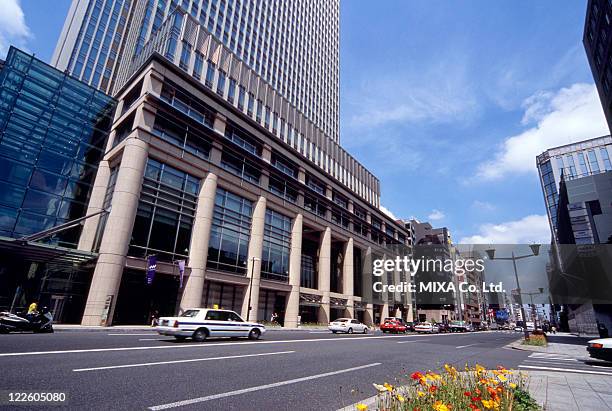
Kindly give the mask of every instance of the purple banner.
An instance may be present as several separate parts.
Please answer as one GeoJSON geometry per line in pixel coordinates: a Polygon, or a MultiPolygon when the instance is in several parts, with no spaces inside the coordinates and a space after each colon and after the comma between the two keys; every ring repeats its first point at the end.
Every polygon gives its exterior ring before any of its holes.
{"type": "Polygon", "coordinates": [[[147,285],[151,285],[153,281],[155,275],[157,262],[157,258],[156,255],[149,255],[147,258],[147,264],[146,279],[147,285]]]}
{"type": "Polygon", "coordinates": [[[178,287],[182,288],[183,286],[184,275],[185,269],[185,260],[178,260],[178,265],[180,276],[180,286],[178,287]]]}

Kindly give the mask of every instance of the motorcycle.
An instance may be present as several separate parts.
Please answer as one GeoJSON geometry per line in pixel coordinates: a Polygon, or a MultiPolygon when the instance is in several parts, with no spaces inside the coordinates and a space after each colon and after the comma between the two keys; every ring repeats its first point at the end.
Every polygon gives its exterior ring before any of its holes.
{"type": "Polygon", "coordinates": [[[38,333],[52,333],[54,332],[52,324],[53,322],[53,316],[45,306],[41,311],[30,314],[23,314],[19,315],[8,312],[0,312],[0,333],[20,332],[27,331],[38,333]]]}

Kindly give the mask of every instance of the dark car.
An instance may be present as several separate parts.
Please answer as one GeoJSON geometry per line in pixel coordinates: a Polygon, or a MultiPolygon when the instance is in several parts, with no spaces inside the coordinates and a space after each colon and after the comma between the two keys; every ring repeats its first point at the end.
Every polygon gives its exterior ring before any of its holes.
{"type": "Polygon", "coordinates": [[[447,323],[437,323],[439,330],[440,333],[447,333],[451,332],[451,328],[449,324],[447,323]]]}
{"type": "Polygon", "coordinates": [[[408,331],[413,332],[415,331],[415,323],[410,321],[409,322],[405,322],[406,326],[408,329],[408,331]]]}

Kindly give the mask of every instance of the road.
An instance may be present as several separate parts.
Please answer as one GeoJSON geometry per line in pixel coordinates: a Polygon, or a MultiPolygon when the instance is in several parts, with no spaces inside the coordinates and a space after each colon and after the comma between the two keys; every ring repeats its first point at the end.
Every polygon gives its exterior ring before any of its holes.
{"type": "MultiPolygon", "coordinates": [[[[335,335],[324,331],[270,331],[259,341],[217,339],[202,343],[180,342],[148,332],[64,332],[52,334],[22,334],[0,335],[0,389],[5,397],[9,391],[66,392],[67,399],[63,406],[70,409],[132,409],[281,410],[334,410],[375,394],[372,382],[396,384],[396,379],[418,370],[438,369],[448,362],[458,367],[477,362],[488,367],[501,365],[514,369],[528,359],[529,353],[503,347],[519,338],[519,334],[504,332],[422,335],[384,335],[379,332],[367,335],[335,335]]],[[[28,409],[27,404],[18,409],[28,409]]]]}

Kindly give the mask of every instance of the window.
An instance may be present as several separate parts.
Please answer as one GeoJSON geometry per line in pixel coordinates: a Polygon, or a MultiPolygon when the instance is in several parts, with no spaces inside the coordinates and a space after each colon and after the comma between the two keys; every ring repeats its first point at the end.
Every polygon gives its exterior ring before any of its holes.
{"type": "Polygon", "coordinates": [[[238,100],[238,104],[237,104],[239,109],[242,110],[244,109],[245,95],[246,94],[245,89],[243,86],[239,86],[238,100]]]}
{"type": "Polygon", "coordinates": [[[317,197],[309,195],[304,195],[304,208],[312,212],[317,215],[325,217],[327,210],[326,205],[319,199],[317,197]]]}
{"type": "Polygon", "coordinates": [[[297,188],[288,181],[286,177],[279,176],[275,173],[270,173],[269,179],[269,183],[268,187],[269,191],[293,203],[297,203],[298,192],[297,188]]]}
{"type": "Polygon", "coordinates": [[[228,126],[226,129],[225,137],[230,140],[237,145],[251,153],[257,156],[261,156],[262,148],[260,144],[252,139],[247,134],[232,126],[228,126]]]}
{"type": "Polygon", "coordinates": [[[249,161],[242,155],[230,151],[230,150],[225,149],[222,154],[221,163],[222,168],[244,179],[253,183],[258,184],[261,176],[261,172],[259,166],[249,161]]]}
{"type": "Polygon", "coordinates": [[[585,176],[589,175],[589,173],[586,162],[585,157],[583,152],[579,152],[578,154],[579,162],[580,166],[581,176],[585,176]]]}
{"type": "Polygon", "coordinates": [[[195,59],[193,71],[193,75],[196,79],[200,79],[202,74],[204,59],[203,55],[201,53],[197,52],[195,56],[195,59]]]}
{"type": "Polygon", "coordinates": [[[247,114],[248,116],[252,116],[253,115],[255,96],[251,93],[249,93],[249,96],[247,110],[247,114]]]}
{"type": "Polygon", "coordinates": [[[261,100],[257,100],[257,106],[256,117],[256,121],[259,123],[261,123],[262,112],[263,108],[263,104],[261,100]]]}
{"type": "Polygon", "coordinates": [[[215,68],[214,64],[210,61],[208,61],[207,73],[206,74],[205,84],[208,88],[212,89],[214,81],[215,69],[215,68]]]}
{"type": "Polygon", "coordinates": [[[602,158],[604,165],[605,170],[607,171],[611,171],[612,169],[612,164],[610,161],[609,155],[607,150],[605,147],[601,147],[603,148],[600,148],[600,154],[602,158]]]}
{"type": "Polygon", "coordinates": [[[289,259],[291,232],[291,219],[273,210],[267,209],[265,219],[261,274],[262,278],[265,278],[284,282],[288,282],[289,268],[289,259]]]}
{"type": "Polygon", "coordinates": [[[588,150],[587,153],[589,161],[589,163],[592,173],[599,173],[600,171],[596,155],[594,150],[588,150]]]}
{"type": "Polygon", "coordinates": [[[209,268],[241,274],[246,274],[248,246],[250,235],[252,211],[252,203],[248,200],[227,191],[221,188],[217,188],[209,245],[207,267],[209,268]]]}
{"type": "Polygon", "coordinates": [[[187,258],[199,187],[199,179],[181,171],[152,159],[148,159],[138,208],[129,249],[129,255],[143,257],[148,254],[155,253],[160,261],[172,261],[176,258],[187,258]]]}
{"type": "Polygon", "coordinates": [[[228,92],[228,101],[233,104],[234,102],[235,96],[236,82],[235,80],[230,78],[228,92]]]}
{"type": "Polygon", "coordinates": [[[184,41],[181,53],[181,57],[179,63],[179,67],[184,70],[186,71],[188,69],[191,55],[191,45],[188,43],[184,41]]]}
{"type": "Polygon", "coordinates": [[[217,87],[216,93],[219,95],[223,96],[224,94],[225,85],[226,79],[226,75],[223,71],[219,71],[219,73],[217,87]]]}
{"type": "Polygon", "coordinates": [[[348,209],[348,204],[349,206],[348,200],[347,198],[335,192],[333,194],[333,202],[340,206],[346,210],[348,209]]]}
{"type": "Polygon", "coordinates": [[[283,157],[276,153],[272,153],[271,163],[275,168],[288,175],[296,179],[298,172],[298,167],[289,160],[283,157]]]}
{"type": "Polygon", "coordinates": [[[313,177],[309,175],[307,175],[306,181],[306,185],[313,190],[318,193],[322,195],[325,195],[325,190],[326,192],[325,186],[323,183],[313,177]]]}

